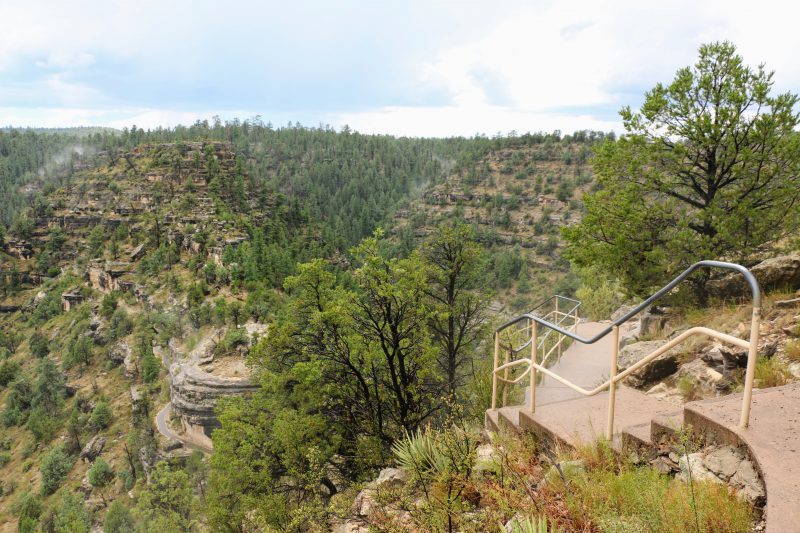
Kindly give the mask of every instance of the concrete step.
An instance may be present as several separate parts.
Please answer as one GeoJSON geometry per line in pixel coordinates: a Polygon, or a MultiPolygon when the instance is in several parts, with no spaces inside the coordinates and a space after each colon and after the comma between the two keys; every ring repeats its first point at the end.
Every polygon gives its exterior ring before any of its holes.
{"type": "Polygon", "coordinates": [[[652,444],[657,445],[663,440],[672,440],[684,425],[684,410],[679,410],[666,413],[660,413],[653,417],[650,424],[650,440],[652,444]]]}
{"type": "MultiPolygon", "coordinates": [[[[519,413],[519,423],[522,428],[532,432],[545,441],[574,448],[582,443],[589,443],[605,435],[608,416],[608,393],[604,392],[594,396],[580,398],[539,406],[534,415],[523,409],[519,413]]],[[[622,386],[617,390],[616,401],[615,434],[626,428],[631,428],[631,437],[646,439],[644,428],[639,426],[648,425],[654,415],[661,412],[668,412],[674,409],[673,405],[663,400],[656,399],[632,388],[622,386]]]]}
{"type": "Polygon", "coordinates": [[[652,447],[652,443],[650,439],[650,422],[643,423],[634,425],[623,428],[620,434],[620,440],[621,450],[632,450],[636,451],[643,450],[648,450],[652,447]]]}
{"type": "Polygon", "coordinates": [[[749,427],[743,430],[738,427],[742,398],[741,394],[687,403],[684,412],[685,423],[692,425],[694,432],[721,443],[745,447],[764,480],[767,496],[765,512],[767,533],[800,532],[800,382],[784,386],[761,390],[754,390],[749,427]]]}

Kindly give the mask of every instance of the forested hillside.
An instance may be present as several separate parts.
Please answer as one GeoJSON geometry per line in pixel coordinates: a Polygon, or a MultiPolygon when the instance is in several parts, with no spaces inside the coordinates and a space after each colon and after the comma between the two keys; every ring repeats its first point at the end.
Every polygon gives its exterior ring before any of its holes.
{"type": "Polygon", "coordinates": [[[484,359],[474,357],[492,319],[490,303],[497,289],[525,291],[523,280],[533,268],[545,278],[549,268],[567,270],[556,254],[559,221],[580,218],[580,195],[592,181],[585,161],[598,134],[532,135],[505,138],[407,139],[293,125],[277,129],[257,120],[156,130],[1,131],[0,136],[0,184],[8,201],[2,205],[0,400],[2,404],[0,518],[3,530],[81,531],[105,520],[108,531],[127,531],[125,523],[148,530],[183,531],[212,523],[218,528],[243,520],[253,499],[265,498],[257,523],[305,528],[329,516],[325,501],[352,482],[369,478],[391,456],[390,444],[403,433],[466,410],[475,417],[485,402],[484,359]],[[212,440],[216,451],[209,464],[200,452],[218,426],[212,440]],[[261,449],[250,449],[243,431],[257,435],[261,449]],[[472,193],[472,200],[446,197],[472,193]]]}

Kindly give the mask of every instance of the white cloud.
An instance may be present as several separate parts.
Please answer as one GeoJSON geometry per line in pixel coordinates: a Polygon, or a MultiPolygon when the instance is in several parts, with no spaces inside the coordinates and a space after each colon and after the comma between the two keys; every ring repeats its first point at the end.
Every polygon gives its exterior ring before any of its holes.
{"type": "Polygon", "coordinates": [[[73,69],[89,67],[95,63],[95,57],[91,54],[83,52],[70,52],[59,50],[50,53],[45,60],[36,61],[36,65],[42,68],[73,69]]]}
{"type": "MultiPolygon", "coordinates": [[[[765,0],[756,5],[746,0],[544,0],[501,3],[481,17],[482,4],[414,4],[408,8],[371,3],[368,8],[353,1],[333,10],[325,3],[288,7],[279,2],[231,1],[222,10],[214,0],[103,2],[96,0],[29,0],[24,3],[0,0],[0,77],[0,99],[7,107],[0,121],[12,123],[15,116],[54,125],[53,118],[93,124],[157,126],[191,122],[244,105],[267,117],[287,117],[313,123],[349,124],[358,130],[417,135],[472,134],[478,132],[620,128],[608,110],[635,103],[658,81],[671,81],[676,69],[694,62],[699,44],[721,39],[733,40],[749,65],[765,62],[776,71],[776,88],[797,92],[800,85],[800,64],[796,60],[800,34],[796,29],[800,4],[786,0],[765,0]],[[436,40],[421,36],[407,47],[410,51],[386,57],[409,98],[377,94],[375,108],[357,111],[331,104],[314,115],[301,109],[279,109],[274,101],[259,106],[259,91],[270,84],[303,83],[304,87],[282,87],[276,93],[304,92],[310,85],[326,92],[327,73],[302,68],[332,49],[344,56],[331,59],[341,68],[364,61],[362,43],[350,33],[375,33],[375,26],[414,39],[415,32],[438,32],[436,40]],[[247,92],[247,85],[228,72],[225,80],[209,63],[209,51],[219,51],[231,66],[244,57],[240,67],[258,89],[247,92]],[[157,100],[183,101],[173,90],[197,87],[186,107],[213,111],[171,110],[157,100]],[[278,63],[250,64],[259,57],[252,50],[273,51],[291,42],[278,63]],[[405,8],[416,13],[404,27],[392,27],[392,13],[405,8]],[[218,94],[244,94],[248,102],[241,105],[218,94]],[[14,72],[32,70],[38,78],[14,79],[14,72]],[[240,93],[220,89],[225,83],[239,84],[240,93]],[[340,38],[351,45],[337,49],[331,41],[340,38]],[[150,81],[142,92],[136,84],[142,77],[150,81]],[[302,38],[284,39],[296,30],[302,38]],[[149,100],[133,101],[145,92],[149,100]]],[[[382,84],[354,77],[352,85],[382,88],[382,84]]],[[[322,108],[312,100],[307,109],[322,108]]]]}

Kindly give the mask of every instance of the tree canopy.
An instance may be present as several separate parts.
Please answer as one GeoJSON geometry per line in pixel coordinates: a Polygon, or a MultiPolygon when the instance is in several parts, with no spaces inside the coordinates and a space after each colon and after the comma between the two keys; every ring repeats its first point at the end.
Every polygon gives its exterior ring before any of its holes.
{"type": "MultiPolygon", "coordinates": [[[[602,190],[585,197],[587,213],[581,223],[564,231],[569,243],[569,257],[580,266],[597,265],[623,280],[627,291],[643,294],[699,259],[727,259],[746,262],[765,244],[781,238],[797,227],[800,190],[800,138],[795,131],[800,119],[794,108],[799,98],[794,93],[773,94],[773,74],[760,65],[755,68],[747,67],[731,42],[718,42],[700,46],[697,64],[679,70],[670,85],[658,84],[646,94],[639,112],[625,106],[620,112],[627,134],[618,141],[606,140],[596,151],[594,165],[602,190]]],[[[697,293],[703,298],[707,272],[695,278],[697,293]]]]}

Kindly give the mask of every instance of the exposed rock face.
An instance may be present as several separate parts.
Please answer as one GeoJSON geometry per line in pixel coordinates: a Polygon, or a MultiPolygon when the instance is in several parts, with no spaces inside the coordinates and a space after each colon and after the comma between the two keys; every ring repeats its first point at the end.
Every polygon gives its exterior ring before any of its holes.
{"type": "Polygon", "coordinates": [[[214,409],[219,398],[226,396],[247,394],[257,390],[258,386],[253,384],[247,377],[237,378],[222,377],[211,374],[203,370],[194,360],[173,364],[169,371],[172,376],[171,393],[171,399],[174,412],[182,417],[185,424],[201,428],[206,435],[210,436],[212,430],[219,425],[214,409]]]}
{"type": "Polygon", "coordinates": [[[684,480],[688,480],[690,474],[693,481],[705,480],[722,483],[726,483],[736,489],[740,497],[755,505],[763,505],[766,494],[763,483],[751,461],[737,448],[730,446],[721,446],[712,448],[704,453],[700,452],[682,456],[679,461],[681,472],[678,477],[684,480]]]}
{"type": "MultiPolygon", "coordinates": [[[[643,367],[634,372],[627,378],[627,382],[632,386],[641,388],[650,385],[675,373],[678,369],[678,362],[674,353],[668,352],[661,355],[643,367]]],[[[624,347],[620,352],[618,362],[618,370],[622,371],[632,366],[660,347],[664,345],[665,341],[661,340],[645,341],[634,343],[624,347]]]]}
{"type": "MultiPolygon", "coordinates": [[[[796,254],[781,256],[765,260],[750,269],[764,291],[781,288],[800,289],[800,254],[796,254]]],[[[708,283],[708,289],[713,294],[724,297],[742,297],[750,295],[750,288],[741,275],[736,273],[708,283]]]]}
{"type": "Polygon", "coordinates": [[[92,462],[101,454],[106,442],[106,438],[99,435],[96,435],[86,444],[80,453],[79,458],[88,462],[92,462]]]}
{"type": "Polygon", "coordinates": [[[86,272],[86,279],[92,287],[102,292],[107,293],[114,291],[129,291],[133,289],[135,285],[132,280],[126,278],[126,276],[132,269],[131,263],[111,261],[105,262],[94,260],[89,265],[86,272]]]}

